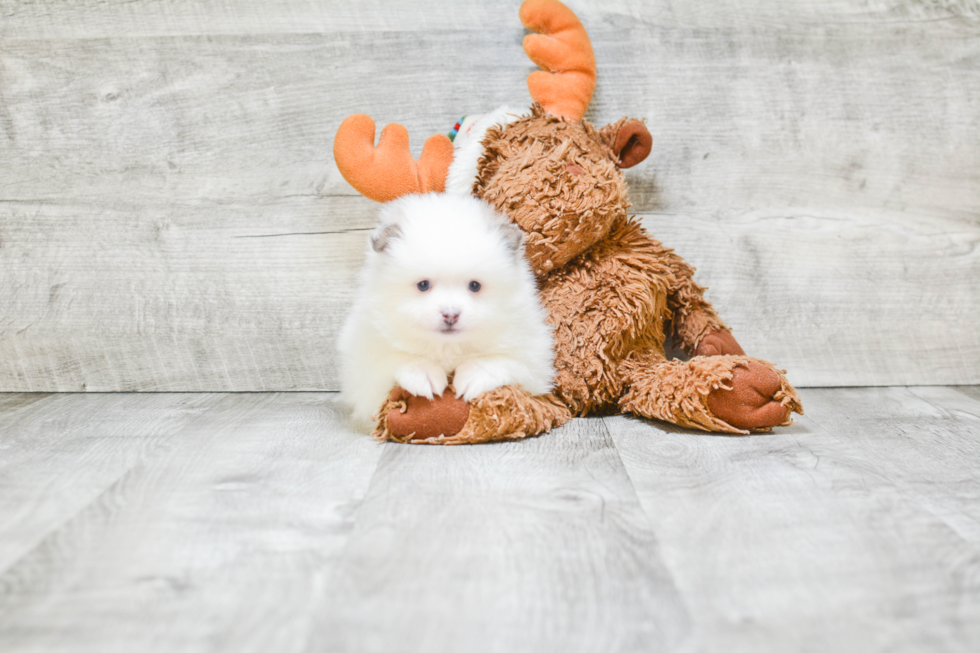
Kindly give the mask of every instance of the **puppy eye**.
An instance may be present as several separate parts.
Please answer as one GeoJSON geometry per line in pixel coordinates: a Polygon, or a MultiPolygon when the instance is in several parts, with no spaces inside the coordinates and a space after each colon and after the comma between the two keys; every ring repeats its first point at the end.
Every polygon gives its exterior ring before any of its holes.
{"type": "Polygon", "coordinates": [[[417,288],[423,292],[427,291],[431,288],[431,284],[429,280],[424,280],[417,283],[417,288]]]}
{"type": "Polygon", "coordinates": [[[479,291],[481,288],[481,284],[477,281],[474,280],[469,283],[469,290],[474,293],[479,291]]]}

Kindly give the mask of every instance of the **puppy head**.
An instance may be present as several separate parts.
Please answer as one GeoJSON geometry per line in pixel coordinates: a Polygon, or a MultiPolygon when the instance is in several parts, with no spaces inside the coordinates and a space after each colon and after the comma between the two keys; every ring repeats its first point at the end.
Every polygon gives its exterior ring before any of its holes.
{"type": "Polygon", "coordinates": [[[514,315],[516,297],[529,285],[530,273],[523,259],[522,232],[487,204],[470,196],[439,194],[406,196],[385,205],[381,213],[381,225],[372,233],[368,264],[372,274],[371,292],[379,321],[386,324],[392,338],[434,345],[468,342],[495,336],[504,328],[509,315],[514,315]]]}

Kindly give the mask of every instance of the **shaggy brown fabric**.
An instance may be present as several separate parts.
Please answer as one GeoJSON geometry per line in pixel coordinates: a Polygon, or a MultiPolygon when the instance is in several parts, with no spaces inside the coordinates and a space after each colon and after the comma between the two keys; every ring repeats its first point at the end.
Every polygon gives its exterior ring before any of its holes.
{"type": "Polygon", "coordinates": [[[548,275],[542,281],[540,296],[555,330],[556,394],[577,414],[587,414],[616,403],[621,395],[625,381],[618,363],[635,347],[659,347],[665,338],[664,316],[670,287],[676,281],[669,268],[659,256],[657,244],[643,237],[638,224],[620,218],[607,238],[563,268],[548,275]]]}
{"type": "Polygon", "coordinates": [[[627,128],[637,122],[625,118],[598,131],[586,121],[571,123],[551,116],[535,105],[530,116],[504,127],[489,130],[484,140],[485,155],[480,161],[474,193],[508,214],[527,235],[529,260],[540,281],[540,296],[555,329],[556,383],[554,393],[576,416],[619,409],[703,430],[735,433],[787,423],[789,410],[802,411],[797,396],[783,375],[766,362],[748,358],[704,296],[705,289],[693,281],[694,268],[644,232],[639,223],[629,217],[625,180],[617,165],[617,154],[633,136],[627,128]],[[670,334],[689,355],[703,354],[689,361],[666,361],[662,344],[670,334]],[[740,356],[703,356],[708,353],[740,356]],[[712,412],[713,405],[726,419],[712,412]]]}
{"type": "Polygon", "coordinates": [[[725,328],[708,303],[699,298],[690,302],[691,310],[674,311],[671,321],[671,307],[700,290],[691,277],[693,269],[685,264],[673,252],[645,234],[637,222],[624,219],[616,224],[605,239],[561,269],[543,278],[540,295],[554,327],[557,377],[555,393],[570,405],[575,414],[587,414],[617,403],[630,379],[622,374],[619,363],[634,351],[662,351],[665,338],[670,331],[690,354],[695,349],[692,334],[725,328]]]}
{"type": "Polygon", "coordinates": [[[546,114],[540,106],[535,105],[530,116],[502,128],[491,128],[484,139],[485,153],[479,164],[479,175],[474,187],[474,193],[508,215],[526,234],[526,255],[535,273],[541,275],[561,267],[604,237],[617,217],[625,217],[628,206],[625,182],[618,172],[617,160],[611,148],[602,143],[591,123],[570,123],[546,114]],[[568,163],[575,165],[576,175],[569,170],[568,163]]]}
{"type": "Polygon", "coordinates": [[[402,415],[409,415],[415,410],[420,410],[419,423],[424,422],[429,410],[428,404],[436,403],[408,395],[398,387],[393,391],[379,412],[378,426],[373,434],[377,439],[416,444],[471,444],[503,440],[513,440],[544,433],[572,419],[568,408],[552,395],[532,396],[515,386],[505,386],[485,393],[469,404],[455,398],[453,390],[447,388],[446,395],[452,399],[443,403],[458,403],[467,408],[467,418],[460,427],[448,424],[441,428],[406,433],[393,423],[402,415]]]}
{"type": "Polygon", "coordinates": [[[484,394],[471,403],[471,418],[460,432],[453,439],[452,444],[485,442],[489,441],[518,439],[531,435],[539,435],[565,423],[572,417],[567,407],[552,395],[531,396],[517,386],[505,386],[484,394]]]}
{"type": "Polygon", "coordinates": [[[632,355],[623,365],[632,384],[620,401],[620,409],[645,417],[664,420],[686,427],[709,431],[748,434],[750,428],[764,429],[772,426],[790,424],[788,417],[791,410],[802,413],[802,406],[795,390],[789,384],[782,371],[775,370],[770,363],[754,358],[730,356],[697,357],[689,361],[667,360],[660,354],[648,353],[632,355]],[[708,399],[716,390],[731,391],[734,372],[738,366],[757,371],[761,368],[777,376],[778,381],[767,396],[747,405],[748,412],[740,405],[742,396],[751,390],[742,385],[732,399],[723,398],[718,401],[739,416],[737,425],[722,420],[710,409],[708,399]],[[775,420],[758,426],[742,422],[742,413],[755,412],[757,407],[774,402],[781,407],[775,420]]]}
{"type": "Polygon", "coordinates": [[[672,315],[672,334],[682,347],[684,351],[690,355],[696,354],[698,345],[709,333],[729,330],[717,315],[710,303],[704,299],[705,288],[693,281],[695,269],[687,264],[669,249],[668,264],[680,280],[668,303],[668,309],[672,315]]]}

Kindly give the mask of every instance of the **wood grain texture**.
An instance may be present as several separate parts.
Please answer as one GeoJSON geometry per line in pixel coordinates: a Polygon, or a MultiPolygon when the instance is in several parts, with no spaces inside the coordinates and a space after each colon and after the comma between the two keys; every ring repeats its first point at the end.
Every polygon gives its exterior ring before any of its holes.
{"type": "Polygon", "coordinates": [[[0,8],[5,20],[0,33],[5,40],[108,38],[124,35],[140,38],[159,36],[279,34],[334,34],[338,32],[376,32],[472,29],[475,24],[490,27],[513,27],[513,7],[500,2],[474,3],[446,3],[439,5],[440,12],[414,0],[364,0],[354,3],[343,0],[320,0],[314,3],[285,0],[221,0],[199,4],[177,2],[91,3],[75,2],[30,6],[22,0],[1,0],[0,8]]]}
{"type": "Polygon", "coordinates": [[[653,532],[648,528],[632,488],[601,419],[582,419],[535,440],[487,446],[437,448],[387,445],[344,555],[328,584],[331,590],[317,610],[321,618],[309,644],[309,651],[627,651],[676,650],[688,637],[688,616],[663,566],[653,532]]]}
{"type": "Polygon", "coordinates": [[[971,651],[980,637],[980,553],[976,537],[976,515],[980,493],[978,419],[980,404],[946,388],[812,389],[802,395],[808,411],[798,424],[771,435],[742,438],[703,436],[664,425],[655,431],[647,424],[621,417],[606,419],[613,439],[660,541],[666,562],[690,610],[700,651],[816,650],[853,651],[971,651]]]}
{"type": "Polygon", "coordinates": [[[221,653],[327,651],[674,651],[775,653],[789,651],[973,653],[980,630],[980,400],[950,387],[807,389],[807,416],[771,435],[726,438],[623,417],[580,419],[539,438],[505,444],[447,448],[384,444],[351,432],[332,395],[321,393],[0,395],[0,648],[4,653],[181,651],[221,653]]]}
{"type": "MultiPolygon", "coordinates": [[[[260,390],[337,389],[332,346],[361,256],[360,231],[373,225],[375,207],[345,184],[331,158],[333,134],[342,117],[359,111],[408,126],[417,154],[425,135],[446,131],[461,115],[529,101],[523,78],[533,67],[521,51],[517,1],[471,4],[399,2],[38,3],[2,0],[0,9],[0,390],[260,390]]],[[[699,267],[699,278],[748,351],[788,368],[797,385],[980,383],[980,249],[980,118],[973,99],[980,94],[980,9],[974,1],[684,2],[571,2],[593,38],[600,78],[588,119],[602,125],[626,115],[645,118],[655,140],[652,157],[628,173],[633,202],[651,232],[699,267]]]]}
{"type": "Polygon", "coordinates": [[[787,215],[781,212],[761,211],[736,215],[660,215],[644,217],[644,226],[698,267],[695,278],[710,289],[705,293],[748,353],[787,368],[789,381],[800,386],[856,386],[874,384],[940,384],[951,377],[966,382],[980,382],[980,228],[951,218],[918,218],[906,215],[787,215]]]}
{"type": "Polygon", "coordinates": [[[158,394],[130,397],[114,394],[92,395],[63,394],[59,395],[4,395],[0,408],[0,513],[3,517],[5,535],[0,540],[0,573],[4,572],[103,493],[134,467],[166,443],[176,432],[215,403],[215,395],[158,394]]]}
{"type": "MultiPolygon", "coordinates": [[[[139,461],[99,493],[79,502],[78,510],[0,574],[0,649],[7,651],[214,651],[300,651],[314,616],[308,608],[323,586],[323,577],[349,537],[353,515],[382,452],[376,441],[348,432],[329,394],[224,394],[199,418],[170,434],[164,446],[147,447],[139,461]]],[[[129,411],[98,404],[96,395],[69,395],[76,410],[109,412],[104,421],[85,416],[86,423],[94,426],[90,446],[103,450],[103,464],[115,456],[121,437],[113,430],[96,431],[129,411]]],[[[69,477],[59,486],[50,483],[63,468],[36,466],[32,471],[45,499],[85,487],[69,477]]],[[[131,406],[168,395],[105,395],[114,403],[131,406]]],[[[5,523],[3,536],[21,535],[21,525],[5,523]]],[[[72,411],[63,409],[56,415],[70,422],[72,411]]],[[[46,422],[45,413],[35,412],[36,422],[46,422]]],[[[45,442],[36,442],[36,454],[44,452],[45,442]]],[[[71,428],[62,433],[71,442],[71,428]]]]}
{"type": "Polygon", "coordinates": [[[955,390],[960,392],[974,399],[980,400],[980,386],[959,386],[954,388],[955,390]]]}
{"type": "Polygon", "coordinates": [[[5,337],[0,340],[0,379],[29,390],[148,391],[209,390],[218,387],[234,390],[312,389],[335,386],[334,335],[339,329],[353,293],[356,264],[366,245],[366,231],[341,218],[331,226],[300,208],[229,205],[201,207],[151,207],[119,204],[111,207],[44,205],[32,208],[21,205],[6,215],[4,256],[13,261],[28,261],[0,270],[5,337]],[[52,265],[34,266],[36,258],[51,261],[52,265]]]}
{"type": "MultiPolygon", "coordinates": [[[[807,412],[829,431],[849,434],[848,441],[868,458],[876,461],[876,467],[910,499],[942,520],[961,538],[971,543],[980,551],[980,401],[945,387],[876,388],[856,395],[849,389],[828,389],[810,393],[815,398],[807,412]],[[873,408],[866,408],[870,399],[873,408]]],[[[974,578],[975,586],[980,592],[980,578],[974,578]]]]}
{"type": "Polygon", "coordinates": [[[0,393],[0,413],[5,419],[9,419],[13,414],[20,410],[26,409],[35,402],[42,400],[48,397],[48,393],[0,393]]]}

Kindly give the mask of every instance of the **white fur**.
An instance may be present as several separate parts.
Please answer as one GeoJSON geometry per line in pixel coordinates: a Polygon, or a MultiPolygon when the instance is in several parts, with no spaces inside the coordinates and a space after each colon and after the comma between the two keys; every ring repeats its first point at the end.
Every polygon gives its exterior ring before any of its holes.
{"type": "Polygon", "coordinates": [[[454,140],[454,156],[448,172],[445,189],[447,193],[469,195],[477,176],[479,159],[484,155],[483,140],[488,129],[496,125],[506,126],[527,115],[527,109],[516,109],[506,106],[502,106],[491,112],[477,117],[471,121],[469,115],[454,140]]]}
{"type": "Polygon", "coordinates": [[[518,384],[533,394],[547,393],[551,389],[553,373],[552,335],[537,297],[536,282],[523,256],[519,230],[482,201],[467,195],[432,194],[404,196],[383,206],[380,225],[372,235],[372,243],[381,238],[386,244],[381,252],[369,246],[354,306],[338,340],[343,400],[352,406],[355,419],[367,426],[395,384],[414,394],[431,398],[442,393],[452,372],[457,396],[470,401],[485,392],[504,385],[518,384]],[[426,279],[431,289],[422,292],[416,284],[426,279]],[[482,284],[477,293],[469,289],[471,280],[482,284]],[[399,232],[385,239],[394,224],[399,232]],[[448,324],[456,312],[458,322],[448,324]]]}

